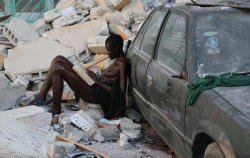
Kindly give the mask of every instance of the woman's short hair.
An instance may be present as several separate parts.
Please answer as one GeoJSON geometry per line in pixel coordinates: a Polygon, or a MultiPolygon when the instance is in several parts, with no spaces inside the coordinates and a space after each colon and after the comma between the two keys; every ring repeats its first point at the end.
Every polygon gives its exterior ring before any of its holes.
{"type": "Polygon", "coordinates": [[[105,45],[109,45],[107,46],[111,47],[115,48],[119,50],[123,50],[123,40],[121,36],[117,34],[113,34],[111,35],[106,39],[105,44],[105,45]]]}

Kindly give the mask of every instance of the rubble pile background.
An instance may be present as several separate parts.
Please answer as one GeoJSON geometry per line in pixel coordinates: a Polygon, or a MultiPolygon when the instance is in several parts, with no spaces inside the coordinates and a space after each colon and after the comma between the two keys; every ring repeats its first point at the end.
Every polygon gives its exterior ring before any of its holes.
{"type": "MultiPolygon", "coordinates": [[[[142,115],[130,107],[126,112],[126,117],[120,118],[120,123],[116,126],[109,125],[98,129],[96,123],[104,116],[100,106],[101,105],[84,103],[82,100],[75,97],[74,93],[65,82],[64,92],[62,98],[62,113],[53,117],[47,112],[51,107],[51,105],[41,107],[33,106],[21,107],[28,104],[40,90],[51,63],[54,58],[59,55],[64,56],[72,62],[78,61],[86,64],[99,59],[106,55],[105,41],[112,32],[121,35],[125,42],[134,38],[140,26],[150,13],[141,0],[61,0],[56,6],[56,8],[45,13],[44,17],[31,24],[29,24],[22,19],[12,18],[8,24],[0,27],[0,110],[10,117],[20,122],[48,130],[48,135],[47,141],[41,152],[40,157],[49,157],[53,158],[66,157],[81,157],[94,156],[99,157],[95,153],[83,150],[71,143],[56,140],[55,135],[60,133],[65,137],[80,143],[91,146],[93,144],[98,147],[98,142],[107,142],[108,144],[102,146],[106,148],[103,152],[108,153],[113,157],[118,153],[107,150],[118,150],[121,155],[116,157],[141,157],[142,154],[136,155],[138,153],[132,142],[141,138],[142,136],[140,123],[142,119],[142,115]],[[85,131],[72,123],[72,118],[76,113],[83,116],[91,117],[91,131],[85,131]],[[81,109],[77,112],[66,108],[68,104],[81,109]],[[130,152],[121,152],[130,149],[130,152]]],[[[97,73],[109,64],[113,62],[107,59],[89,69],[97,73]]],[[[52,98],[51,90],[46,98],[52,98]]],[[[150,157],[149,155],[143,156],[150,157]]]]}

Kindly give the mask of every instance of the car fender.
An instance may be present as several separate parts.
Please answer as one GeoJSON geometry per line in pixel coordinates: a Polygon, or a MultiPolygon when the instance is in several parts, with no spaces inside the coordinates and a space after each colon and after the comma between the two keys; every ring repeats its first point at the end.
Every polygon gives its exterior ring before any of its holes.
{"type": "Polygon", "coordinates": [[[212,122],[208,121],[201,121],[196,125],[192,136],[192,141],[194,145],[195,138],[196,138],[198,134],[203,133],[207,134],[208,135],[216,142],[217,142],[220,147],[227,158],[236,158],[233,148],[229,140],[226,135],[220,127],[216,124],[212,122]]]}

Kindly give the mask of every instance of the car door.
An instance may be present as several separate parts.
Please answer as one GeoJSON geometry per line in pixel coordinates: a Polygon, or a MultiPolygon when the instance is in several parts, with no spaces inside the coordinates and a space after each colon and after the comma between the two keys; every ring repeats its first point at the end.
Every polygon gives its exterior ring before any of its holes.
{"type": "Polygon", "coordinates": [[[143,96],[144,96],[145,86],[146,82],[146,78],[145,78],[148,65],[152,59],[156,43],[157,38],[161,27],[165,17],[167,13],[167,11],[154,11],[145,22],[139,32],[134,42],[132,43],[127,57],[130,59],[131,65],[131,77],[132,85],[137,92],[143,96]]]}
{"type": "Polygon", "coordinates": [[[172,11],[168,16],[163,28],[159,37],[155,55],[154,58],[149,65],[146,76],[145,94],[145,98],[147,99],[149,106],[151,106],[152,111],[149,115],[151,122],[160,122],[152,126],[155,126],[159,133],[175,152],[185,154],[186,150],[185,151],[183,140],[185,132],[184,127],[185,107],[187,96],[188,89],[187,88],[188,83],[187,80],[187,72],[185,72],[186,50],[186,45],[187,19],[186,15],[181,12],[176,12],[172,11]]]}

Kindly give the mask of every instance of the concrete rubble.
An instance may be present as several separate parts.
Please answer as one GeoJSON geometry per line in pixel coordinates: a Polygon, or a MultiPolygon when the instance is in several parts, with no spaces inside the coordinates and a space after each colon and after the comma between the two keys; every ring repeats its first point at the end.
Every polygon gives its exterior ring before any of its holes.
{"type": "MultiPolygon", "coordinates": [[[[64,99],[62,106],[63,111],[60,115],[56,115],[52,118],[51,113],[47,112],[51,105],[39,107],[35,106],[26,106],[35,96],[40,90],[51,63],[56,56],[64,56],[72,62],[79,61],[86,65],[105,57],[108,53],[105,47],[105,41],[111,33],[116,33],[121,35],[124,40],[133,40],[140,26],[151,12],[145,12],[141,0],[61,0],[54,9],[47,11],[42,18],[33,23],[29,24],[22,19],[12,18],[10,22],[0,29],[0,110],[10,117],[22,123],[41,128],[49,128],[50,136],[44,146],[41,153],[41,158],[47,157],[54,158],[69,157],[73,155],[95,155],[95,153],[78,148],[72,143],[62,141],[54,138],[56,134],[60,134],[67,138],[79,143],[87,145],[95,144],[97,142],[107,148],[111,147],[116,150],[119,150],[119,155],[122,151],[125,157],[131,153],[136,154],[133,142],[140,140],[143,137],[142,128],[140,124],[142,118],[141,114],[130,108],[126,112],[126,117],[116,119],[121,121],[117,124],[107,124],[98,122],[105,116],[99,104],[91,104],[83,102],[81,99],[64,99]],[[72,117],[78,113],[90,126],[89,130],[85,130],[73,121],[72,117]],[[65,104],[72,104],[80,109],[78,112],[66,109],[65,104]],[[127,154],[124,150],[128,150],[127,154]]],[[[99,73],[114,61],[105,58],[105,60],[91,67],[90,70],[99,73]]],[[[47,98],[53,98],[50,90],[47,98]]]]}

